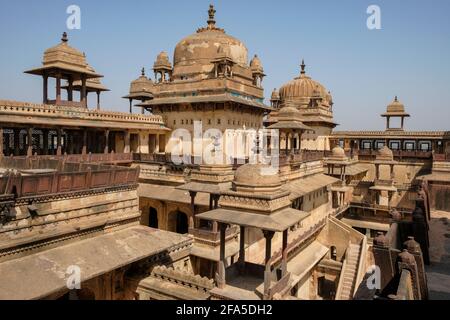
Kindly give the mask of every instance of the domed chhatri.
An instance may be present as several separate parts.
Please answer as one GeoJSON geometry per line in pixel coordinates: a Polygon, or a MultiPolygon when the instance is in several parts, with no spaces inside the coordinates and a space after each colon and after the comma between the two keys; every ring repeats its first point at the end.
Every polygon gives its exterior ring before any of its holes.
{"type": "Polygon", "coordinates": [[[249,192],[272,193],[281,189],[281,181],[278,174],[278,171],[267,165],[259,164],[247,164],[238,168],[235,173],[235,177],[233,183],[233,187],[236,191],[245,192],[249,192]]]}
{"type": "Polygon", "coordinates": [[[251,60],[250,64],[250,68],[254,71],[263,73],[264,72],[261,61],[257,55],[255,54],[254,58],[251,60]]]}
{"type": "Polygon", "coordinates": [[[337,159],[341,159],[346,160],[348,159],[343,148],[339,146],[337,146],[333,148],[331,154],[331,158],[337,159]]]}
{"type": "Polygon", "coordinates": [[[404,104],[399,101],[397,96],[395,96],[394,101],[389,104],[386,109],[386,112],[381,115],[381,116],[386,118],[386,130],[403,130],[404,126],[404,118],[410,117],[411,116],[407,113],[406,113],[404,104]],[[395,128],[391,126],[390,119],[393,118],[400,118],[401,120],[400,127],[395,128]]]}
{"type": "Polygon", "coordinates": [[[301,72],[300,76],[290,81],[284,85],[280,89],[280,98],[286,102],[296,102],[302,104],[309,104],[311,98],[316,97],[323,99],[323,102],[329,105],[331,101],[331,96],[326,88],[321,84],[310,77],[306,75],[306,66],[303,59],[302,61],[301,68],[301,72]]]}
{"type": "Polygon", "coordinates": [[[42,66],[31,70],[25,71],[25,73],[42,76],[44,81],[43,86],[43,103],[67,106],[73,106],[87,108],[87,92],[95,86],[96,91],[107,91],[105,87],[101,86],[99,81],[91,81],[88,88],[86,82],[91,79],[101,78],[103,76],[96,73],[94,69],[88,65],[85,54],[69,45],[67,33],[64,32],[61,39],[61,43],[44,51],[42,66]],[[55,100],[48,100],[48,78],[56,78],[56,89],[55,100]],[[68,94],[67,101],[63,101],[61,96],[62,80],[67,80],[67,86],[68,94]],[[80,98],[80,102],[73,101],[74,82],[80,81],[74,86],[77,87],[79,83],[80,98]]]}
{"type": "Polygon", "coordinates": [[[172,69],[172,66],[169,59],[167,52],[163,51],[159,54],[158,55],[154,64],[154,69],[164,68],[171,69],[172,69]]]}
{"type": "MultiPolygon", "coordinates": [[[[330,93],[324,86],[307,75],[305,62],[302,59],[300,75],[287,83],[280,87],[279,92],[280,99],[271,105],[277,109],[285,107],[293,107],[299,110],[301,115],[301,121],[307,126],[311,128],[310,132],[305,134],[302,141],[302,148],[314,150],[329,150],[330,146],[329,136],[330,136],[333,128],[337,125],[333,119],[333,109],[332,111],[333,101],[330,93]]],[[[277,110],[270,114],[266,122],[269,125],[277,120],[277,110]]]]}
{"type": "Polygon", "coordinates": [[[153,81],[150,79],[145,75],[145,70],[143,67],[141,71],[141,76],[135,80],[132,81],[130,85],[130,91],[129,89],[130,94],[151,93],[153,89],[153,81]]]}

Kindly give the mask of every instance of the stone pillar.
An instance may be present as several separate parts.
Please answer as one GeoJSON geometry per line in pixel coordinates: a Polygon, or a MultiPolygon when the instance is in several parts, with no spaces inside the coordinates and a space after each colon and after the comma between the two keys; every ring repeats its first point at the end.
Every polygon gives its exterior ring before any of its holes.
{"type": "Polygon", "coordinates": [[[265,239],[266,246],[265,247],[265,264],[267,265],[271,257],[271,247],[272,239],[274,235],[274,233],[273,231],[263,230],[263,232],[265,239]]]}
{"type": "Polygon", "coordinates": [[[244,226],[240,226],[240,243],[239,258],[238,263],[242,266],[246,265],[245,264],[245,228],[244,226]]]}
{"type": "Polygon", "coordinates": [[[101,91],[97,90],[97,110],[100,110],[100,92],[101,91]]]}
{"type": "Polygon", "coordinates": [[[191,202],[190,204],[193,218],[194,222],[190,227],[195,228],[198,223],[197,223],[195,218],[196,214],[195,199],[197,192],[191,191],[189,191],[190,196],[191,200],[191,202]]]}
{"type": "Polygon", "coordinates": [[[213,210],[213,194],[210,194],[209,197],[209,209],[210,211],[213,210]]]}
{"type": "Polygon", "coordinates": [[[47,104],[48,102],[48,75],[44,73],[43,78],[43,104],[47,104]]]}
{"type": "Polygon", "coordinates": [[[62,130],[61,128],[57,128],[57,155],[62,155],[62,149],[61,142],[62,134],[62,130]]]}
{"type": "Polygon", "coordinates": [[[130,133],[127,131],[125,131],[124,134],[124,153],[130,153],[131,149],[130,148],[130,133]]]}
{"type": "Polygon", "coordinates": [[[104,153],[107,154],[109,153],[109,135],[110,131],[109,130],[105,130],[105,140],[104,153]]]}
{"type": "Polygon", "coordinates": [[[72,76],[69,76],[68,83],[68,87],[67,91],[68,95],[68,101],[73,101],[73,80],[72,76]]]}
{"type": "Polygon", "coordinates": [[[20,135],[20,131],[22,130],[14,128],[16,129],[13,129],[14,135],[14,154],[15,156],[19,156],[20,151],[19,149],[20,135]]]}
{"type": "Polygon", "coordinates": [[[4,154],[3,149],[4,145],[3,132],[3,128],[0,127],[0,156],[1,158],[4,154]]]}
{"type": "Polygon", "coordinates": [[[43,153],[44,155],[48,155],[49,153],[48,135],[48,129],[44,129],[42,130],[43,134],[43,153]]]}
{"type": "Polygon", "coordinates": [[[225,234],[227,225],[223,223],[219,223],[220,233],[220,257],[217,268],[216,281],[218,287],[220,288],[224,288],[226,284],[225,273],[225,261],[226,263],[225,256],[225,234]]]}
{"type": "Polygon", "coordinates": [[[379,180],[380,173],[379,172],[379,164],[375,164],[375,179],[378,180],[379,180]]]}
{"type": "Polygon", "coordinates": [[[282,248],[282,274],[283,276],[286,275],[287,271],[287,255],[288,237],[288,229],[287,229],[283,231],[282,248]]]}
{"type": "Polygon", "coordinates": [[[32,134],[33,128],[29,127],[28,129],[27,127],[27,156],[31,156],[33,155],[32,150],[32,134]]]}
{"type": "Polygon", "coordinates": [[[82,155],[86,155],[88,151],[87,146],[87,129],[84,129],[83,132],[82,150],[82,155]]]}
{"type": "Polygon", "coordinates": [[[81,103],[84,108],[87,108],[87,99],[86,82],[86,75],[82,75],[81,78],[81,89],[80,93],[81,103]]]}
{"type": "Polygon", "coordinates": [[[132,113],[132,100],[133,99],[129,98],[129,111],[131,115],[132,113]]]}
{"type": "Polygon", "coordinates": [[[155,153],[159,153],[160,151],[160,147],[159,143],[160,135],[158,134],[156,135],[155,148],[155,153]]]}
{"type": "Polygon", "coordinates": [[[61,102],[61,75],[59,74],[57,75],[56,76],[56,105],[59,105],[61,102]]]}
{"type": "Polygon", "coordinates": [[[285,137],[285,154],[288,155],[289,153],[288,148],[289,138],[289,134],[290,133],[286,132],[285,137]]]}

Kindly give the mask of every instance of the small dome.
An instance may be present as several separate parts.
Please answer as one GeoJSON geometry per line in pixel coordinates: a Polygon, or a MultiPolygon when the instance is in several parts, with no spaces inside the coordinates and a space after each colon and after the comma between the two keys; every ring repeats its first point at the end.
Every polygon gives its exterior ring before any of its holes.
{"type": "Polygon", "coordinates": [[[398,97],[396,96],[393,102],[387,106],[387,113],[405,113],[405,107],[402,103],[398,101],[398,97]]]}
{"type": "Polygon", "coordinates": [[[378,150],[376,154],[376,159],[379,160],[385,160],[392,161],[394,158],[392,150],[387,147],[388,146],[384,146],[378,150]]]}
{"type": "Polygon", "coordinates": [[[339,146],[337,146],[333,148],[331,153],[333,158],[347,158],[347,157],[343,148],[339,146]]]}
{"type": "Polygon", "coordinates": [[[169,58],[167,52],[163,51],[159,54],[158,54],[157,58],[154,64],[154,69],[172,69],[172,66],[169,60],[169,58]]]}
{"type": "Polygon", "coordinates": [[[267,165],[259,164],[247,164],[240,167],[236,170],[233,184],[234,184],[236,191],[254,191],[259,190],[263,192],[265,191],[272,192],[280,188],[281,187],[281,183],[277,170],[275,173],[272,167],[267,165]]]}
{"type": "Polygon", "coordinates": [[[152,80],[146,77],[145,74],[145,70],[146,69],[142,68],[141,75],[139,78],[131,82],[130,87],[130,94],[142,93],[144,92],[151,93],[153,89],[153,84],[152,80]]]}
{"type": "Polygon", "coordinates": [[[263,73],[263,68],[260,60],[258,56],[255,54],[254,58],[251,60],[250,65],[251,70],[255,73],[256,72],[263,73]]]}

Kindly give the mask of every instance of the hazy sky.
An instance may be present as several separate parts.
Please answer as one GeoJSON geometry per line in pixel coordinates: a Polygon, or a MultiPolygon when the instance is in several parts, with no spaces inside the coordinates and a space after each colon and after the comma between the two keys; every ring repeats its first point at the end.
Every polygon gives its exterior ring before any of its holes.
{"type": "Polygon", "coordinates": [[[335,102],[334,111],[335,121],[341,124],[336,130],[361,129],[384,129],[384,122],[378,115],[384,111],[386,106],[397,94],[412,116],[406,123],[406,129],[429,130],[450,130],[450,0],[415,1],[397,0],[288,1],[198,0],[187,1],[175,0],[168,1],[138,0],[119,1],[49,0],[32,1],[16,0],[12,1],[0,0],[0,99],[12,99],[21,101],[42,102],[42,81],[40,77],[23,74],[24,70],[40,66],[44,50],[59,43],[62,31],[68,31],[71,45],[86,53],[89,63],[106,78],[101,81],[113,91],[103,94],[103,108],[127,112],[129,103],[120,97],[128,93],[130,81],[138,77],[142,66],[150,71],[157,54],[164,49],[172,57],[174,48],[177,42],[206,24],[208,4],[215,3],[217,25],[244,42],[249,51],[249,59],[256,53],[261,59],[267,76],[264,80],[265,96],[269,98],[272,90],[298,75],[301,58],[305,59],[308,74],[331,91],[335,102]],[[71,3],[81,7],[81,30],[66,30],[67,8],[71,3]],[[381,30],[369,30],[366,25],[367,7],[376,3],[381,9],[381,30]]]}

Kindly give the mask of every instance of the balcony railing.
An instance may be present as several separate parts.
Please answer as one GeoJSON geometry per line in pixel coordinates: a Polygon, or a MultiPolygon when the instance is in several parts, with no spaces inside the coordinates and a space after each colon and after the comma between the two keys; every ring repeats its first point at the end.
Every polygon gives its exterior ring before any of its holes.
{"type": "Polygon", "coordinates": [[[450,162],[450,153],[442,154],[436,154],[436,152],[433,156],[433,161],[438,162],[450,162]]]}
{"type": "MultiPolygon", "coordinates": [[[[189,229],[189,234],[193,235],[196,240],[201,242],[205,242],[209,244],[218,245],[220,242],[220,232],[215,232],[211,230],[199,228],[193,228],[189,229]]],[[[231,226],[226,230],[225,235],[226,240],[235,236],[238,232],[238,227],[236,226],[231,226]]]]}
{"type": "MultiPolygon", "coordinates": [[[[410,158],[427,159],[431,159],[432,157],[432,153],[431,151],[409,150],[392,150],[393,154],[394,157],[402,159],[403,158],[410,158]]],[[[361,149],[354,152],[360,156],[365,156],[376,157],[378,151],[377,150],[367,149],[361,149]]]]}
{"type": "Polygon", "coordinates": [[[14,198],[29,198],[85,191],[101,188],[106,188],[130,185],[136,185],[139,177],[139,168],[135,168],[108,166],[97,164],[89,164],[70,162],[54,159],[25,159],[3,158],[1,161],[0,166],[4,171],[0,176],[0,194],[14,194],[14,198]]]}

